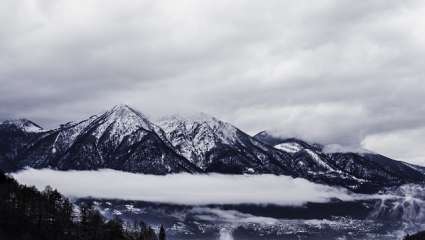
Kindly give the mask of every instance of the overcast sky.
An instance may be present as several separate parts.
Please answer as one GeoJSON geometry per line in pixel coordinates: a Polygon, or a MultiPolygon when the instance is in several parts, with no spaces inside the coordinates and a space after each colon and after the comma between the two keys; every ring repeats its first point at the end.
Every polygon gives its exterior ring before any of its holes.
{"type": "Polygon", "coordinates": [[[272,129],[277,133],[287,136],[297,136],[313,141],[365,147],[396,158],[425,165],[425,1],[382,0],[366,1],[323,0],[319,1],[244,1],[196,0],[190,1],[78,0],[4,0],[0,9],[0,119],[26,117],[47,128],[72,120],[78,120],[103,111],[118,103],[126,103],[152,117],[178,112],[205,112],[227,121],[252,134],[264,129],[272,129]]]}

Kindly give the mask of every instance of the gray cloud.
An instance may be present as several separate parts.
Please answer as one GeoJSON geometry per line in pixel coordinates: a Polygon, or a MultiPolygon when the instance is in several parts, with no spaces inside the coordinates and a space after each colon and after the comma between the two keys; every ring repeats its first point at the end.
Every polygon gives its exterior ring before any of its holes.
{"type": "MultiPolygon", "coordinates": [[[[127,103],[153,117],[176,111],[204,111],[231,122],[250,133],[266,129],[275,129],[277,134],[302,137],[312,141],[350,145],[364,145],[365,139],[406,131],[419,131],[425,127],[425,113],[424,100],[425,31],[421,24],[425,15],[425,3],[419,0],[354,2],[331,0],[309,2],[275,1],[262,2],[254,1],[123,1],[107,2],[98,0],[88,1],[19,1],[7,0],[0,12],[0,106],[0,119],[26,117],[50,128],[68,120],[78,120],[106,109],[118,103],[127,103]]],[[[414,162],[424,161],[423,135],[403,134],[404,141],[415,141],[410,150],[416,154],[394,154],[404,159],[414,162]]],[[[366,144],[367,146],[394,156],[389,140],[386,145],[366,144]]]]}
{"type": "Polygon", "coordinates": [[[365,148],[374,149],[379,152],[384,152],[391,157],[398,159],[408,159],[412,162],[416,163],[420,165],[425,166],[425,155],[423,141],[425,134],[425,127],[420,129],[414,129],[395,131],[377,134],[369,135],[362,141],[362,144],[365,148]]]}

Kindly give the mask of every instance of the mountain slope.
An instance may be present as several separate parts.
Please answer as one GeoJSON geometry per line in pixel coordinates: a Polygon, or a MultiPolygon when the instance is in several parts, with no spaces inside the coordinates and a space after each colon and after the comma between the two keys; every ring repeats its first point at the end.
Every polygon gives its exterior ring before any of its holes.
{"type": "Polygon", "coordinates": [[[69,123],[47,133],[40,137],[25,150],[20,156],[20,167],[29,166],[37,168],[49,167],[66,170],[73,169],[84,170],[88,169],[109,168],[126,171],[159,174],[184,171],[189,172],[198,172],[199,170],[184,158],[174,152],[169,143],[164,142],[164,137],[157,134],[158,128],[140,113],[125,105],[119,105],[99,116],[95,116],[78,123],[69,123]]]}
{"type": "Polygon", "coordinates": [[[9,120],[3,121],[0,125],[2,125],[5,127],[9,126],[10,127],[14,127],[19,129],[25,132],[42,132],[43,130],[44,129],[35,123],[27,119],[16,119],[14,120],[9,120]]]}
{"type": "Polygon", "coordinates": [[[321,145],[311,145],[298,139],[287,139],[274,147],[248,135],[230,124],[209,116],[202,114],[196,116],[184,117],[176,115],[163,119],[158,123],[164,130],[168,138],[178,153],[184,156],[206,172],[235,173],[271,173],[281,175],[289,175],[295,177],[301,177],[315,182],[346,187],[354,191],[361,191],[375,188],[374,183],[365,179],[359,178],[341,169],[333,162],[328,159],[324,153],[320,152],[321,145]]]}
{"type": "MultiPolygon", "coordinates": [[[[424,167],[422,167],[393,160],[384,156],[367,151],[356,152],[352,151],[330,151],[318,144],[311,144],[299,139],[293,138],[280,138],[275,136],[267,131],[263,131],[256,135],[255,138],[266,143],[273,145],[275,148],[284,150],[291,153],[294,158],[308,168],[313,166],[308,164],[312,162],[322,166],[330,171],[339,173],[341,176],[346,175],[369,184],[363,184],[370,188],[375,188],[371,185],[382,186],[387,186],[398,185],[411,182],[420,182],[425,181],[424,167]]],[[[321,170],[313,169],[316,172],[321,170]]]]}
{"type": "Polygon", "coordinates": [[[17,164],[16,160],[19,154],[32,142],[40,135],[42,128],[34,123],[26,119],[18,119],[20,120],[5,121],[0,124],[0,169],[4,171],[11,171],[17,168],[17,164]]]}
{"type": "Polygon", "coordinates": [[[190,161],[206,172],[235,173],[270,173],[292,175],[291,164],[292,160],[289,154],[277,150],[265,144],[254,139],[250,136],[228,123],[219,120],[205,114],[200,114],[193,116],[186,116],[174,115],[170,117],[161,119],[158,124],[165,132],[167,137],[177,152],[184,156],[190,161]]]}

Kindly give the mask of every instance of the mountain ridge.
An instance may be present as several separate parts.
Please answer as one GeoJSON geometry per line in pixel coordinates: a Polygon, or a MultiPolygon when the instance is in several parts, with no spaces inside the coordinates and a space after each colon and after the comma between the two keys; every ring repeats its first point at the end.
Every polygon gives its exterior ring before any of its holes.
{"type": "Polygon", "coordinates": [[[75,123],[66,124],[57,129],[51,130],[41,135],[24,150],[19,153],[19,160],[18,167],[53,168],[64,170],[74,169],[79,170],[85,170],[103,168],[109,168],[126,171],[159,174],[183,171],[194,172],[198,171],[191,163],[177,154],[165,143],[166,139],[157,134],[155,126],[141,114],[125,105],[118,105],[103,114],[75,123]],[[146,159],[153,159],[151,162],[146,159]]]}
{"type": "Polygon", "coordinates": [[[291,153],[298,158],[306,159],[311,158],[325,162],[330,165],[335,164],[337,165],[339,169],[359,179],[368,179],[371,181],[384,183],[385,182],[397,182],[397,177],[410,180],[408,181],[422,181],[425,167],[415,165],[396,160],[391,159],[382,155],[368,151],[347,151],[337,152],[327,151],[325,146],[316,143],[312,144],[306,142],[300,139],[294,138],[281,138],[269,135],[266,131],[262,131],[253,137],[279,148],[283,144],[298,144],[299,148],[291,153]],[[411,171],[412,168],[416,171],[411,171]]]}
{"type": "Polygon", "coordinates": [[[231,174],[273,174],[304,178],[314,182],[340,186],[359,192],[377,191],[383,187],[425,181],[425,167],[418,166],[391,159],[381,155],[372,153],[330,152],[324,151],[324,146],[308,142],[295,138],[278,138],[265,131],[251,136],[233,125],[206,114],[196,115],[191,117],[176,115],[163,118],[154,124],[145,115],[126,105],[118,105],[105,112],[79,122],[69,122],[51,130],[31,131],[11,121],[0,124],[0,169],[7,171],[15,171],[25,167],[42,168],[50,168],[62,170],[92,170],[104,168],[149,174],[165,174],[181,172],[198,173],[208,173],[213,172],[231,174]]]}
{"type": "Polygon", "coordinates": [[[158,123],[163,128],[166,133],[168,138],[179,153],[198,165],[202,169],[208,171],[219,168],[223,173],[252,173],[256,170],[260,173],[283,173],[290,174],[289,167],[275,159],[286,159],[290,156],[285,156],[286,153],[281,153],[258,141],[234,126],[230,124],[204,114],[201,115],[203,117],[191,119],[175,116],[170,119],[164,119],[158,123]],[[243,162],[244,166],[240,166],[238,162],[243,162]],[[223,169],[223,165],[229,169],[223,169]],[[230,165],[234,168],[230,170],[230,165]],[[277,154],[279,157],[273,156],[277,154]]]}

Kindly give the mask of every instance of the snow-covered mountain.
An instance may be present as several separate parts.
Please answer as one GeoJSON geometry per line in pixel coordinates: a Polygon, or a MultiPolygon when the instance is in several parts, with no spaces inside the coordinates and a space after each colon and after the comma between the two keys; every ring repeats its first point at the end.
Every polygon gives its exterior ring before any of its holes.
{"type": "Polygon", "coordinates": [[[253,174],[266,173],[306,178],[311,181],[345,187],[359,192],[376,191],[383,187],[425,181],[425,168],[390,159],[378,154],[365,151],[359,152],[342,151],[335,147],[329,148],[294,138],[281,139],[268,132],[262,132],[253,137],[234,126],[206,114],[187,116],[174,115],[160,119],[156,125],[143,114],[126,105],[119,105],[102,114],[96,115],[82,121],[63,124],[57,129],[45,130],[29,120],[7,121],[0,124],[0,169],[4,171],[14,171],[24,167],[86,170],[104,168],[109,168],[126,171],[154,174],[163,174],[180,172],[199,173],[207,173],[211,172],[241,174],[253,174]]]}
{"type": "Polygon", "coordinates": [[[28,145],[32,143],[42,132],[42,128],[36,124],[26,119],[20,119],[18,120],[10,120],[0,123],[0,170],[7,171],[14,170],[18,169],[18,155],[26,149],[28,145]]]}
{"type": "Polygon", "coordinates": [[[425,168],[418,166],[391,159],[364,149],[348,149],[337,145],[327,146],[323,146],[319,144],[312,144],[297,138],[283,138],[274,136],[271,132],[263,131],[254,136],[258,140],[274,146],[276,148],[290,153],[295,159],[295,161],[316,174],[324,170],[330,173],[338,173],[342,176],[344,175],[360,181],[374,183],[378,186],[385,185],[396,185],[404,183],[413,182],[424,181],[424,172],[425,168]]]}
{"type": "Polygon", "coordinates": [[[260,173],[293,174],[290,167],[291,159],[288,153],[277,150],[253,138],[232,125],[205,114],[188,116],[174,115],[170,117],[161,119],[158,124],[165,132],[167,137],[175,149],[179,153],[204,171],[209,172],[234,173],[260,173]]]}
{"type": "Polygon", "coordinates": [[[6,126],[15,127],[22,130],[26,132],[40,132],[44,129],[35,123],[27,119],[15,119],[13,120],[7,120],[0,123],[1,125],[6,126]]]}
{"type": "Polygon", "coordinates": [[[27,166],[38,168],[50,167],[60,169],[88,169],[109,168],[134,172],[161,174],[184,171],[191,172],[198,172],[197,168],[183,157],[174,152],[163,135],[158,135],[158,128],[140,113],[125,105],[118,105],[101,115],[92,117],[81,122],[64,124],[59,128],[43,133],[23,151],[18,156],[18,166],[22,167],[27,166]]]}

